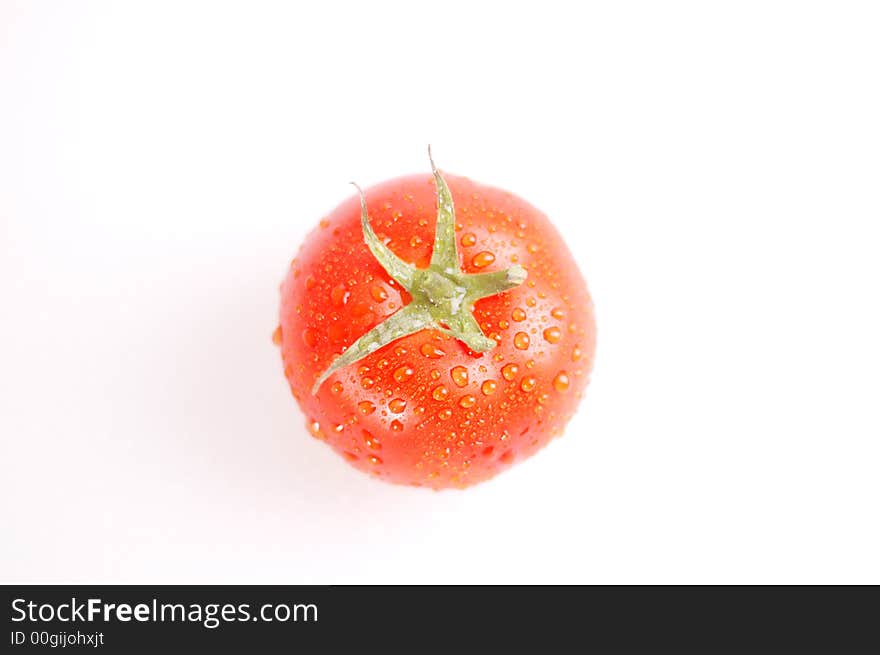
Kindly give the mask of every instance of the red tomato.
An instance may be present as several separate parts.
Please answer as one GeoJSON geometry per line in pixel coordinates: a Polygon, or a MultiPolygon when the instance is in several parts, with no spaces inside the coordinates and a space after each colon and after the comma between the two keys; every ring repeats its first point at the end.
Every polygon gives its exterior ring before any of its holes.
{"type": "Polygon", "coordinates": [[[587,386],[595,348],[593,305],[584,280],[561,236],[542,213],[513,194],[454,176],[445,176],[455,207],[438,205],[438,190],[442,200],[445,180],[438,174],[400,177],[371,188],[365,193],[368,222],[375,234],[374,251],[368,246],[358,197],[349,198],[322,220],[295,258],[281,289],[280,324],[275,336],[292,393],[307,417],[310,434],[331,446],[354,466],[386,481],[434,488],[465,487],[487,479],[532,454],[564,430],[587,386]],[[381,265],[376,253],[390,266],[397,280],[381,265]]]}

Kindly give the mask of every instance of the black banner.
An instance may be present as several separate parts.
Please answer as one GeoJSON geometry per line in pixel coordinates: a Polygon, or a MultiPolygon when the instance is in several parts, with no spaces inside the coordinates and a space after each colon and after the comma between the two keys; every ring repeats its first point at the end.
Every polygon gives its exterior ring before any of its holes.
{"type": "Polygon", "coordinates": [[[0,588],[6,619],[3,652],[18,653],[74,650],[110,653],[205,652],[209,649],[238,652],[291,652],[301,648],[319,648],[322,653],[340,647],[410,653],[442,647],[468,652],[477,646],[535,645],[544,653],[570,649],[571,645],[600,645],[624,652],[643,646],[712,649],[722,646],[748,647],[751,651],[788,650],[797,643],[839,651],[849,644],[877,643],[876,635],[868,632],[880,608],[880,595],[875,588],[790,587],[784,588],[728,587],[288,587],[32,586],[0,588]]]}

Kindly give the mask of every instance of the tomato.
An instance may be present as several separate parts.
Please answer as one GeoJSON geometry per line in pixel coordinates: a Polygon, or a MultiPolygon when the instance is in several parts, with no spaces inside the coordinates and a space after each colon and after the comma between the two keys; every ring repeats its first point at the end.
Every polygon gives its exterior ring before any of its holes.
{"type": "Polygon", "coordinates": [[[566,428],[588,383],[595,349],[595,326],[592,301],[585,282],[563,239],[544,214],[513,194],[452,175],[442,175],[435,169],[433,174],[396,178],[367,190],[363,204],[356,195],[334,209],[307,238],[281,286],[280,323],[274,339],[281,349],[285,375],[313,436],[324,441],[356,467],[386,481],[434,488],[465,487],[487,479],[539,450],[566,428]]]}

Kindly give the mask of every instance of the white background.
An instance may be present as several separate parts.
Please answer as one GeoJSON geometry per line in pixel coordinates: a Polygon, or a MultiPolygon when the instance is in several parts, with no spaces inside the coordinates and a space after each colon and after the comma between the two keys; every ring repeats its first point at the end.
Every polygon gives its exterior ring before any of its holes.
{"type": "Polygon", "coordinates": [[[486,3],[445,1],[440,3],[1,2],[0,15],[0,582],[421,583],[433,582],[732,583],[880,583],[880,402],[880,187],[880,16],[875,2],[486,3]],[[440,167],[515,191],[546,211],[569,239],[594,294],[599,324],[599,357],[587,399],[565,437],[497,480],[464,492],[436,492],[385,485],[360,474],[306,433],[269,338],[276,321],[278,284],[306,231],[350,192],[349,179],[368,185],[406,172],[428,172],[425,145],[431,142],[440,167]]]}

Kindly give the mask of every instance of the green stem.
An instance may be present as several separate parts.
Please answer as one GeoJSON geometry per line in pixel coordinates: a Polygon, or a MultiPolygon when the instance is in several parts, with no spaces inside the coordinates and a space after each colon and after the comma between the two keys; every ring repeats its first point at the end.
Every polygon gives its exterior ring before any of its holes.
{"type": "Polygon", "coordinates": [[[521,285],[527,279],[527,270],[517,265],[502,271],[478,274],[463,273],[459,262],[455,238],[455,214],[451,193],[444,179],[435,166],[429,149],[429,156],[437,190],[437,226],[431,263],[427,269],[419,269],[401,260],[377,237],[370,224],[364,192],[357,185],[361,203],[361,223],[365,241],[371,252],[386,272],[411,294],[412,300],[408,305],[362,336],[331,363],[330,367],[319,376],[313,388],[313,394],[317,394],[322,384],[337,371],[353,364],[394,341],[425,329],[436,329],[459,339],[475,352],[487,352],[498,344],[483,333],[472,313],[475,301],[493,296],[521,285]]]}

